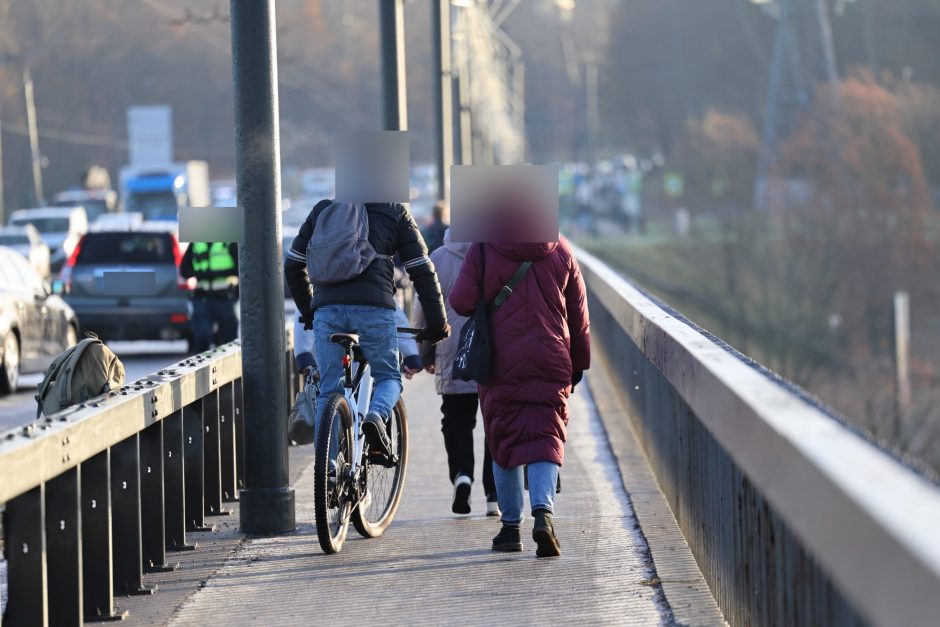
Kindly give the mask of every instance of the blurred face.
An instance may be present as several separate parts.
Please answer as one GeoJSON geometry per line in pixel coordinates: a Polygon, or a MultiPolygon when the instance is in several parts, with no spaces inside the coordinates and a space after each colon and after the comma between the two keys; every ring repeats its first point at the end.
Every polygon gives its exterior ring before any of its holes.
{"type": "Polygon", "coordinates": [[[358,131],[338,134],[335,146],[336,168],[336,200],[344,202],[408,202],[410,198],[409,191],[409,149],[407,132],[391,131],[358,131]]]}
{"type": "Polygon", "coordinates": [[[459,166],[452,169],[452,210],[451,223],[453,240],[464,242],[517,243],[558,241],[557,170],[549,166],[459,166]]]}

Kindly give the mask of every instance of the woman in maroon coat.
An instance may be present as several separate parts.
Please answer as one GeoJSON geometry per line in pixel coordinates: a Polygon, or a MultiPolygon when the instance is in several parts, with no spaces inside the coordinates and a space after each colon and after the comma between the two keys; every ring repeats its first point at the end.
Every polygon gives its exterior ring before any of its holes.
{"type": "Polygon", "coordinates": [[[567,240],[561,237],[559,242],[472,244],[450,295],[451,306],[460,315],[471,316],[481,296],[489,305],[524,261],[534,262],[507,300],[490,315],[492,362],[490,380],[479,388],[486,436],[494,461],[494,471],[503,527],[492,543],[495,551],[522,551],[519,528],[522,521],[524,493],[523,464],[528,467],[529,496],[535,523],[533,531],[538,557],[559,555],[552,518],[558,469],[563,462],[568,415],[567,398],[590,364],[590,333],[585,288],[577,261],[567,240]]]}

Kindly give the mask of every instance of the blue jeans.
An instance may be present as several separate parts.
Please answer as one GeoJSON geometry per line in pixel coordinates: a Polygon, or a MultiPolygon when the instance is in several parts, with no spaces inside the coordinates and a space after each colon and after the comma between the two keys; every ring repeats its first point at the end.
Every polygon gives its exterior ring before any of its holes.
{"type": "Polygon", "coordinates": [[[385,419],[389,418],[402,390],[396,329],[395,310],[376,306],[346,305],[327,305],[317,308],[314,315],[315,357],[320,373],[320,389],[318,404],[321,412],[326,405],[326,398],[334,393],[343,393],[343,347],[329,341],[332,333],[355,333],[359,335],[361,348],[370,366],[374,385],[369,411],[377,412],[385,419]]]}
{"type": "MultiPolygon", "coordinates": [[[[523,520],[524,496],[524,471],[522,465],[505,469],[494,461],[493,468],[499,506],[502,512],[501,523],[517,527],[523,520]]],[[[553,510],[559,466],[553,462],[542,461],[527,464],[527,468],[530,504],[533,511],[537,509],[553,510]]]]}
{"type": "Polygon", "coordinates": [[[199,294],[193,297],[193,315],[190,326],[193,339],[192,352],[203,352],[210,349],[215,338],[216,345],[221,345],[232,341],[238,337],[238,327],[239,323],[236,312],[239,301],[224,296],[199,294]],[[218,328],[217,332],[213,329],[216,324],[218,328]]]}

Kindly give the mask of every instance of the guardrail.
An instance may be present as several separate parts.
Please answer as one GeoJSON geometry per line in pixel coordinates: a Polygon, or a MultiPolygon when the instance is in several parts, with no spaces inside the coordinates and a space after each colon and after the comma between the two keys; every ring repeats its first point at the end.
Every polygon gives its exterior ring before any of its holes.
{"type": "MultiPolygon", "coordinates": [[[[144,574],[177,569],[167,552],[195,550],[191,534],[211,530],[206,517],[229,514],[225,504],[236,501],[244,479],[241,349],[236,342],[180,362],[112,392],[23,428],[0,434],[0,504],[5,504],[3,531],[9,583],[8,605],[0,620],[4,625],[43,626],[123,617],[115,612],[114,594],[150,594],[144,574]]],[[[289,406],[300,384],[293,365],[293,326],[288,323],[285,391],[289,406]]]]}
{"type": "Polygon", "coordinates": [[[935,625],[940,617],[940,489],[838,422],[785,384],[669,313],[594,256],[577,251],[588,290],[594,351],[611,373],[661,487],[715,597],[730,624],[825,625],[935,625]]]}

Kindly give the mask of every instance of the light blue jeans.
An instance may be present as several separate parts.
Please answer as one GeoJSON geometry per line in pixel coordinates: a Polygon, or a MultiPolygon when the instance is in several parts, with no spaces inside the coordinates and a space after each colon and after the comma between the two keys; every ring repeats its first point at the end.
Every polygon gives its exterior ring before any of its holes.
{"type": "Polygon", "coordinates": [[[325,399],[334,393],[343,393],[343,347],[329,341],[332,333],[355,333],[359,335],[361,348],[371,368],[371,375],[374,381],[373,397],[368,410],[377,412],[386,420],[390,417],[402,391],[395,313],[394,309],[372,306],[350,305],[327,305],[317,308],[314,315],[315,357],[320,373],[320,391],[317,404],[321,411],[327,404],[325,399]]]}
{"type": "MultiPolygon", "coordinates": [[[[524,468],[520,465],[506,470],[494,461],[493,468],[499,506],[502,513],[501,522],[506,525],[519,526],[523,520],[524,498],[524,468]]],[[[542,461],[527,464],[529,498],[532,510],[544,509],[552,513],[559,469],[558,465],[552,462],[542,461]]]]}

